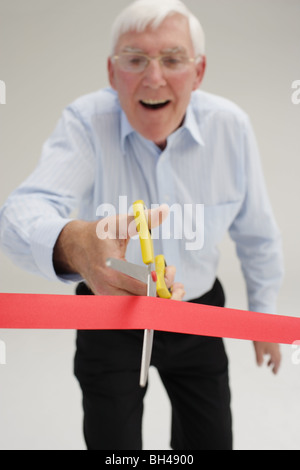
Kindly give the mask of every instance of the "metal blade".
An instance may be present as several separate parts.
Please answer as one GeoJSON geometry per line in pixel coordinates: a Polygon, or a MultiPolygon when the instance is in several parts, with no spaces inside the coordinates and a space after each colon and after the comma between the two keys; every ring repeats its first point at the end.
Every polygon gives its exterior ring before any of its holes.
{"type": "Polygon", "coordinates": [[[148,377],[148,373],[150,365],[151,360],[153,343],[154,331],[152,330],[145,330],[144,335],[144,341],[143,346],[142,359],[140,377],[140,385],[141,387],[145,387],[147,383],[148,377]]]}
{"type": "Polygon", "coordinates": [[[156,282],[153,281],[152,274],[152,267],[153,266],[149,265],[147,271],[147,296],[154,297],[156,297],[156,282]]]}
{"type": "MultiPolygon", "coordinates": [[[[152,264],[143,267],[143,266],[136,265],[126,261],[113,258],[109,258],[106,262],[107,266],[124,274],[141,281],[147,284],[147,296],[152,297],[156,297],[156,282],[153,281],[152,274],[152,264]]],[[[145,329],[144,336],[142,358],[141,364],[140,381],[140,386],[145,387],[147,383],[148,377],[148,373],[151,361],[152,352],[153,344],[154,330],[145,329]]]]}
{"type": "Polygon", "coordinates": [[[109,258],[106,262],[107,266],[122,273],[138,280],[145,283],[148,283],[149,273],[149,269],[145,266],[141,266],[125,261],[113,258],[109,258]]]}
{"type": "MultiPolygon", "coordinates": [[[[148,373],[150,365],[152,353],[154,333],[154,330],[145,329],[144,333],[144,337],[142,357],[140,379],[140,386],[145,387],[147,383],[148,377],[148,373]]],[[[149,264],[148,269],[147,294],[147,296],[156,297],[156,282],[153,281],[151,272],[153,267],[149,264]]]]}

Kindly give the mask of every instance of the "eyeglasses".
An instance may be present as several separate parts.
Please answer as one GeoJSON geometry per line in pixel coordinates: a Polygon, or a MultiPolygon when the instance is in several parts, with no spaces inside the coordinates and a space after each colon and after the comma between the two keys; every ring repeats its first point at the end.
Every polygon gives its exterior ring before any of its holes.
{"type": "Polygon", "coordinates": [[[175,72],[183,70],[186,66],[190,63],[196,62],[197,58],[190,58],[185,55],[181,53],[168,54],[164,54],[160,56],[154,57],[149,57],[148,55],[140,53],[124,53],[122,54],[113,56],[112,59],[114,61],[118,61],[119,65],[121,69],[127,72],[136,73],[140,73],[146,70],[151,60],[158,60],[162,68],[171,71],[175,72]]]}

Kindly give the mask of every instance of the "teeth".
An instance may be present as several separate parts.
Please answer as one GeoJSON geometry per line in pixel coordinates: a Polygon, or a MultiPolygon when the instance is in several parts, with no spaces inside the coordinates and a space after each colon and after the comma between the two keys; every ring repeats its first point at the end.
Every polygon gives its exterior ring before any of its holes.
{"type": "Polygon", "coordinates": [[[150,100],[143,100],[141,101],[145,104],[152,105],[156,105],[163,104],[167,103],[168,100],[163,100],[163,101],[148,99],[150,100]]]}

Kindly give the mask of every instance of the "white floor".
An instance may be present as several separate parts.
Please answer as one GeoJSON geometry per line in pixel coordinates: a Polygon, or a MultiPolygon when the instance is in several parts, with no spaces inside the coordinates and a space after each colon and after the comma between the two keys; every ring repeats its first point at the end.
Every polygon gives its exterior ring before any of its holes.
{"type": "MultiPolygon", "coordinates": [[[[280,297],[278,313],[298,316],[300,240],[299,205],[300,188],[299,129],[300,105],[291,103],[292,83],[299,78],[299,2],[279,0],[251,1],[187,0],[189,5],[202,22],[207,35],[208,66],[204,90],[232,99],[249,114],[257,136],[269,193],[284,240],[286,279],[280,297]]],[[[0,167],[1,183],[0,206],[11,191],[26,178],[38,161],[42,144],[52,131],[63,107],[81,95],[106,85],[107,35],[115,15],[128,0],[108,1],[103,23],[103,3],[96,0],[48,1],[28,0],[24,2],[1,1],[1,75],[7,86],[7,104],[1,108],[1,152],[0,167]]],[[[6,365],[0,365],[0,449],[83,449],[81,398],[77,382],[73,376],[74,332],[56,331],[0,331],[0,341],[6,346],[6,365]]],[[[247,342],[226,340],[230,364],[235,449],[271,449],[285,450],[300,449],[300,364],[292,364],[293,350],[291,346],[282,346],[283,363],[277,378],[266,368],[256,368],[252,344],[247,342]]],[[[155,370],[150,370],[150,384],[145,404],[144,449],[168,449],[170,429],[170,405],[155,370]]],[[[57,287],[17,269],[0,253],[0,292],[66,293],[61,286],[57,287]]],[[[220,278],[224,282],[229,308],[246,308],[242,281],[232,246],[224,245],[220,278]]]]}
{"type": "MultiPolygon", "coordinates": [[[[0,365],[0,450],[20,449],[83,449],[81,399],[79,388],[72,372],[75,333],[71,331],[16,331],[0,330],[0,339],[6,343],[6,365],[0,365]]],[[[237,340],[225,340],[230,362],[233,419],[234,425],[234,446],[236,450],[245,449],[300,450],[300,365],[298,360],[300,356],[292,346],[282,346],[283,362],[279,376],[274,376],[266,367],[258,368],[255,364],[253,347],[251,343],[237,340]]],[[[155,369],[150,368],[149,384],[145,402],[144,427],[144,448],[152,450],[169,450],[170,420],[170,405],[165,391],[155,369]]]]}
{"type": "MultiPolygon", "coordinates": [[[[300,409],[299,405],[300,379],[300,365],[296,366],[292,364],[292,355],[293,351],[289,345],[282,348],[283,358],[283,366],[279,375],[275,377],[264,368],[259,369],[254,365],[252,344],[231,340],[226,342],[227,349],[231,362],[231,379],[234,445],[235,450],[300,450],[300,409]]],[[[147,449],[166,449],[169,441],[169,431],[170,413],[168,400],[155,370],[151,370],[150,378],[151,384],[146,403],[145,426],[145,444],[147,449]]]]}
{"type": "MultiPolygon", "coordinates": [[[[76,380],[73,375],[73,359],[75,348],[75,331],[42,331],[0,330],[0,342],[5,343],[6,357],[6,365],[2,365],[0,355],[0,450],[21,449],[77,450],[85,449],[82,432],[81,394],[76,380]]],[[[234,442],[234,450],[300,450],[300,354],[290,345],[281,346],[283,359],[281,369],[278,375],[274,376],[266,366],[259,368],[255,365],[254,349],[251,342],[225,339],[230,365],[234,442]]],[[[171,416],[168,398],[155,369],[151,368],[149,376],[149,388],[146,396],[143,428],[144,450],[169,450],[171,416]]],[[[237,262],[233,257],[233,245],[226,240],[222,249],[222,261],[219,272],[227,295],[227,307],[241,309],[246,308],[244,287],[237,262]]],[[[27,274],[23,274],[0,254],[2,268],[0,274],[1,284],[6,286],[4,292],[15,292],[14,279],[19,278],[17,292],[34,292],[35,277],[27,274]]],[[[300,316],[296,301],[297,277],[292,270],[287,276],[280,295],[278,313],[293,316],[300,316]]],[[[53,286],[45,281],[39,284],[39,293],[68,293],[63,285],[53,286]]],[[[73,293],[73,286],[69,292],[73,293]]]]}

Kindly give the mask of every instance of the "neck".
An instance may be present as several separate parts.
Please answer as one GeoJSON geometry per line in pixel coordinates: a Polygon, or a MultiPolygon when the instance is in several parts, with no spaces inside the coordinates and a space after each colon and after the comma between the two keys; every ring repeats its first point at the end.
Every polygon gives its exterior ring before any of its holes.
{"type": "Polygon", "coordinates": [[[163,152],[167,146],[167,140],[164,141],[160,143],[155,143],[159,149],[160,148],[163,152]]]}

